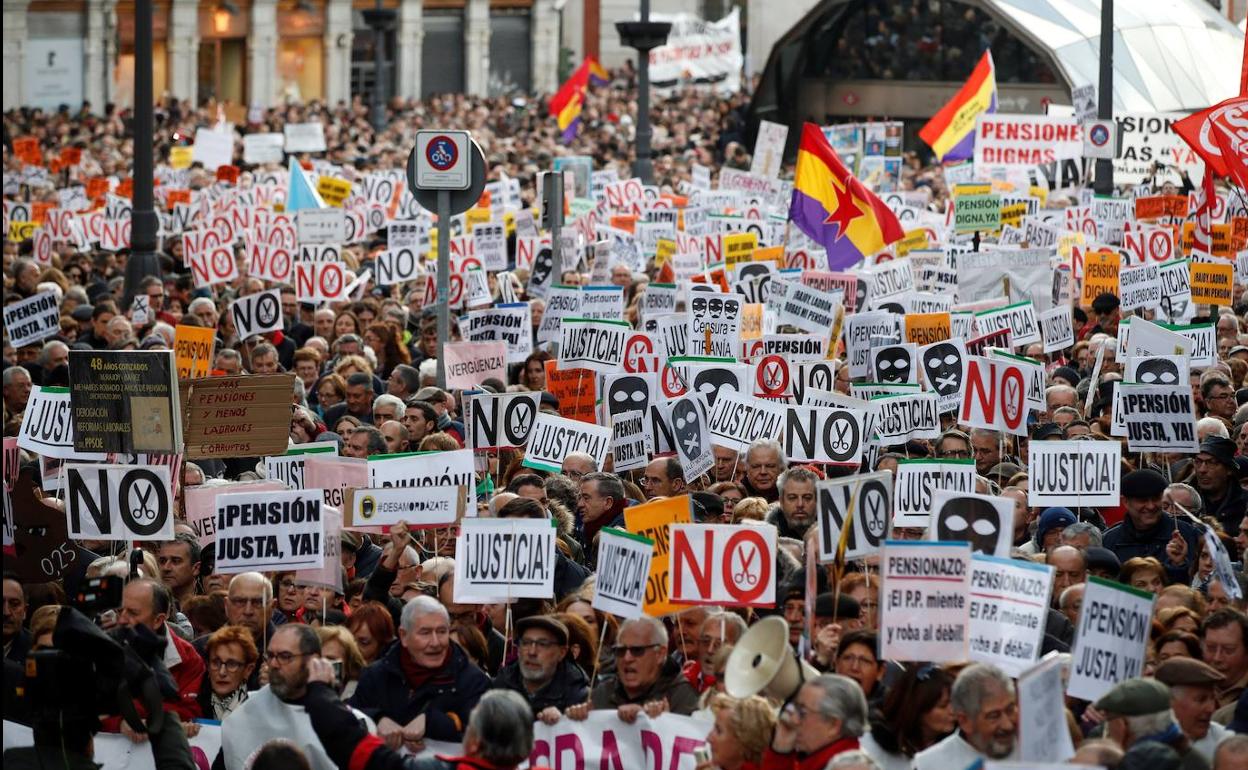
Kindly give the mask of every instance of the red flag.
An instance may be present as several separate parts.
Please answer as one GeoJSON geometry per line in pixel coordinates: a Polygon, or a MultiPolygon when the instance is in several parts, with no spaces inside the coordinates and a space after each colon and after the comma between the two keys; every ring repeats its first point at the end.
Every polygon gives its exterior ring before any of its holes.
{"type": "Polygon", "coordinates": [[[1206,110],[1196,113],[1173,124],[1174,129],[1206,163],[1207,169],[1216,175],[1230,177],[1239,185],[1248,188],[1248,142],[1240,137],[1241,128],[1248,120],[1248,96],[1238,96],[1224,101],[1206,110]]]}

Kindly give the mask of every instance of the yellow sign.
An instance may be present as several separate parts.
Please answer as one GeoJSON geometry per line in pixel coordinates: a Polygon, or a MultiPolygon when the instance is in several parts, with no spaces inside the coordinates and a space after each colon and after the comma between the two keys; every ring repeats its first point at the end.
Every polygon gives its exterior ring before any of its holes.
{"type": "Polygon", "coordinates": [[[349,181],[327,176],[320,176],[317,183],[317,191],[328,206],[341,208],[346,199],[350,196],[352,186],[349,181]]]}
{"type": "Polygon", "coordinates": [[[906,256],[910,251],[927,249],[930,245],[928,234],[926,228],[917,228],[906,232],[902,239],[896,243],[897,256],[906,256]]]}
{"type": "Polygon", "coordinates": [[[757,248],[754,252],[752,261],[757,262],[773,262],[778,269],[783,268],[785,256],[783,246],[771,246],[767,247],[757,248]]]}
{"type": "Polygon", "coordinates": [[[764,305],[751,303],[743,305],[740,332],[741,340],[761,339],[763,331],[763,313],[764,305]]]}
{"type": "Polygon", "coordinates": [[[1029,205],[1025,202],[1001,206],[1001,224],[1011,226],[1017,228],[1021,227],[1022,220],[1026,213],[1029,205]]]}
{"type": "Polygon", "coordinates": [[[485,224],[491,222],[491,209],[484,207],[474,207],[469,209],[465,214],[465,233],[470,233],[474,225],[481,224],[485,224]]]}
{"type": "Polygon", "coordinates": [[[177,325],[175,329],[175,340],[174,347],[179,380],[207,377],[212,364],[215,341],[215,332],[213,328],[177,325]]]}
{"type": "Polygon", "coordinates": [[[176,146],[170,148],[169,155],[169,163],[172,169],[178,170],[189,168],[192,162],[193,151],[193,147],[187,146],[176,146]]]}
{"type": "Polygon", "coordinates": [[[906,342],[924,345],[947,340],[952,338],[951,317],[950,312],[936,312],[938,313],[906,314],[905,319],[906,342]]]}
{"type": "Polygon", "coordinates": [[[652,616],[661,616],[684,609],[687,605],[672,603],[669,598],[670,525],[676,523],[690,523],[692,502],[689,495],[663,499],[624,509],[626,529],[630,532],[641,535],[653,541],[654,546],[645,595],[645,613],[652,616]]]}
{"type": "Polygon", "coordinates": [[[1081,296],[1081,306],[1090,307],[1095,299],[1102,294],[1107,293],[1119,295],[1119,272],[1121,260],[1118,254],[1107,251],[1094,251],[1085,254],[1083,268],[1083,290],[1081,296]]]}
{"type": "Polygon", "coordinates": [[[725,234],[722,238],[722,251],[724,258],[725,266],[730,268],[741,263],[752,261],[754,252],[758,246],[757,234],[752,232],[725,234]]]}
{"type": "Polygon", "coordinates": [[[28,240],[32,237],[38,223],[31,221],[12,221],[9,223],[8,240],[15,242],[19,242],[28,240]]]}
{"type": "Polygon", "coordinates": [[[1083,245],[1087,242],[1082,232],[1067,232],[1058,237],[1057,248],[1059,255],[1065,259],[1069,260],[1071,256],[1071,248],[1075,245],[1083,245]]]}
{"type": "Polygon", "coordinates": [[[964,183],[955,185],[953,191],[954,198],[964,195],[986,195],[992,192],[992,183],[964,183]]]}
{"type": "Polygon", "coordinates": [[[1215,263],[1190,261],[1190,270],[1192,302],[1229,306],[1233,300],[1233,274],[1234,266],[1231,262],[1215,263]]]}
{"type": "MultiPolygon", "coordinates": [[[[1212,224],[1210,230],[1210,255],[1217,257],[1229,258],[1233,257],[1232,246],[1232,224],[1212,224]]],[[[1194,233],[1195,223],[1190,221],[1183,224],[1182,239],[1182,247],[1184,255],[1190,255],[1194,247],[1194,233]]]]}
{"type": "Polygon", "coordinates": [[[656,254],[655,263],[656,267],[661,267],[676,253],[677,245],[675,240],[659,238],[656,243],[656,254]]]}

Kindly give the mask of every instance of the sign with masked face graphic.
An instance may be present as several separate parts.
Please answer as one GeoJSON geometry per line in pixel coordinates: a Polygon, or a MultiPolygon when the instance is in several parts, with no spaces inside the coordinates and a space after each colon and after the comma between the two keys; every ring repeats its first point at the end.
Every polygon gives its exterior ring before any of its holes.
{"type": "Polygon", "coordinates": [[[947,490],[932,490],[932,508],[931,539],[939,541],[969,541],[973,552],[1008,558],[1013,536],[1014,503],[1011,499],[947,490]]]}
{"type": "Polygon", "coordinates": [[[959,338],[924,346],[919,349],[919,356],[928,389],[937,393],[937,408],[941,414],[958,411],[965,379],[967,355],[964,341],[959,338]]]}
{"type": "Polygon", "coordinates": [[[1149,355],[1147,356],[1133,356],[1127,361],[1125,382],[1146,385],[1175,386],[1189,382],[1189,359],[1184,355],[1149,355]]]}
{"type": "Polygon", "coordinates": [[[711,447],[706,404],[701,395],[695,392],[687,394],[672,402],[667,409],[667,418],[671,426],[677,452],[686,481],[692,481],[711,469],[714,463],[711,447]]]}
{"type": "Polygon", "coordinates": [[[871,352],[872,368],[876,382],[889,384],[918,383],[918,371],[915,362],[917,349],[914,343],[901,343],[895,345],[873,348],[871,352]]]}
{"type": "Polygon", "coordinates": [[[692,354],[733,358],[740,350],[740,329],[743,304],[742,297],[734,294],[721,294],[706,292],[697,292],[690,300],[687,350],[692,354]]]}

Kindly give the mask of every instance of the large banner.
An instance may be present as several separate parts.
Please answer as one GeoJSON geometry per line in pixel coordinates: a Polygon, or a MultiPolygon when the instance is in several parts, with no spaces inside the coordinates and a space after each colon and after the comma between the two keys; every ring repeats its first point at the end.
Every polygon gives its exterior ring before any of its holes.
{"type": "Polygon", "coordinates": [[[613,710],[591,712],[583,722],[563,718],[553,725],[536,722],[534,747],[529,760],[529,767],[543,766],[556,770],[596,770],[600,768],[629,768],[633,770],[693,770],[696,764],[694,751],[704,745],[710,724],[690,717],[666,713],[653,720],[641,715],[633,724],[624,724],[613,710]]]}
{"type": "Polygon", "coordinates": [[[683,88],[692,87],[702,90],[713,90],[721,94],[730,94],[740,90],[743,59],[740,34],[739,11],[735,9],[727,16],[718,22],[706,22],[690,14],[679,14],[670,16],[652,15],[655,21],[671,21],[672,27],[665,45],[650,52],[650,74],[652,89],[661,96],[670,95],[683,88]]]}

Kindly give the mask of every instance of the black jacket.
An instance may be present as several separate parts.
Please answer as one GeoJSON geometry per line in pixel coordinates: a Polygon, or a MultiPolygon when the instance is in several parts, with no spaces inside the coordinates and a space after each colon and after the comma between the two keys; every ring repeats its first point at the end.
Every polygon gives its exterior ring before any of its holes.
{"type": "Polygon", "coordinates": [[[588,685],[588,678],[579,666],[565,658],[558,666],[551,681],[535,692],[531,692],[525,687],[519,667],[519,661],[508,664],[492,682],[492,689],[510,689],[522,695],[527,700],[535,715],[546,708],[552,706],[562,711],[573,705],[583,704],[589,700],[588,685]]]}
{"type": "Polygon", "coordinates": [[[1197,551],[1197,545],[1200,535],[1194,526],[1185,521],[1163,514],[1158,524],[1148,531],[1137,530],[1129,516],[1105,532],[1102,545],[1114,552],[1122,563],[1134,557],[1153,557],[1161,562],[1166,572],[1167,582],[1187,584],[1190,580],[1190,567],[1197,551]],[[1185,564],[1181,566],[1172,565],[1166,554],[1166,547],[1176,527],[1187,542],[1188,549],[1185,564]]]}
{"type": "Polygon", "coordinates": [[[1248,495],[1233,477],[1228,482],[1229,487],[1228,492],[1215,507],[1203,490],[1201,494],[1207,505],[1206,513],[1215,517],[1220,521],[1225,532],[1232,533],[1238,533],[1241,521],[1245,515],[1248,504],[1248,495]]]}
{"type": "Polygon", "coordinates": [[[465,652],[456,644],[451,644],[450,663],[418,690],[413,690],[404,676],[400,663],[401,643],[395,641],[380,659],[369,665],[362,672],[350,704],[377,721],[386,716],[403,726],[422,713],[426,715],[426,736],[433,740],[460,741],[470,712],[490,685],[490,680],[482,671],[470,662],[465,652]]]}
{"type": "Polygon", "coordinates": [[[630,696],[616,677],[598,684],[590,695],[593,709],[614,709],[623,704],[644,704],[651,701],[666,699],[672,713],[690,716],[698,707],[698,693],[684,676],[680,666],[669,656],[663,663],[656,681],[644,692],[635,697],[630,696]]]}

